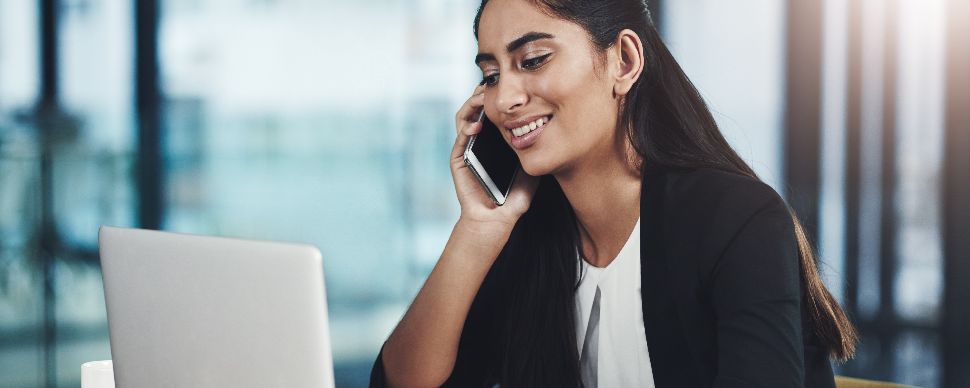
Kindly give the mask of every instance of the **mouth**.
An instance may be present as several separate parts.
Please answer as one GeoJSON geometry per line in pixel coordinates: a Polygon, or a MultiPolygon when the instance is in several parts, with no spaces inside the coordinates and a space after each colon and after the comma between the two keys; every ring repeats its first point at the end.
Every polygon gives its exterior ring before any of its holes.
{"type": "Polygon", "coordinates": [[[553,117],[552,115],[546,115],[548,116],[541,117],[533,121],[519,127],[515,128],[509,128],[508,130],[512,133],[514,137],[521,137],[537,129],[542,127],[551,121],[553,117]]]}

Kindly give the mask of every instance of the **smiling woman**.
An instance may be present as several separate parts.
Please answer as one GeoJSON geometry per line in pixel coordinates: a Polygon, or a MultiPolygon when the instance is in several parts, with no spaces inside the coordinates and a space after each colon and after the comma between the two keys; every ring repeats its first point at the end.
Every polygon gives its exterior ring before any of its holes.
{"type": "Polygon", "coordinates": [[[634,46],[639,44],[638,37],[630,31],[616,37],[621,47],[603,52],[592,50],[588,33],[579,25],[545,12],[526,2],[509,2],[483,8],[476,26],[480,53],[476,58],[485,82],[485,113],[491,120],[511,130],[539,118],[552,122],[547,125],[550,130],[555,126],[556,138],[569,138],[568,142],[543,140],[540,135],[547,127],[524,136],[517,136],[511,131],[503,133],[517,152],[524,170],[531,175],[540,176],[555,173],[554,169],[569,170],[582,165],[597,168],[587,163],[606,155],[623,156],[616,148],[624,145],[619,141],[616,123],[620,99],[628,90],[641,71],[642,55],[634,46]],[[620,67],[605,66],[612,59],[621,60],[620,67]],[[620,58],[625,47],[632,57],[620,58]],[[623,77],[618,84],[615,77],[623,77]]]}
{"type": "Polygon", "coordinates": [[[764,184],[724,140],[705,103],[662,42],[641,0],[581,1],[492,0],[483,2],[473,25],[480,49],[476,59],[484,81],[456,114],[457,136],[450,163],[462,214],[434,270],[382,350],[372,372],[371,386],[640,387],[727,387],[731,386],[834,387],[830,358],[845,359],[854,354],[855,330],[819,279],[812,251],[793,212],[770,187],[764,184]],[[520,159],[522,169],[504,206],[493,205],[462,161],[462,152],[470,137],[483,129],[474,117],[482,109],[520,159]]]}

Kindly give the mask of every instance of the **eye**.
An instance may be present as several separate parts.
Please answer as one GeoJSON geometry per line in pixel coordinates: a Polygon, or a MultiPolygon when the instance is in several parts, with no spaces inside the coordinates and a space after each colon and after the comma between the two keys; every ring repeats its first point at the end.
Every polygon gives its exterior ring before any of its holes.
{"type": "Polygon", "coordinates": [[[552,53],[548,53],[537,57],[530,58],[523,60],[521,66],[525,69],[529,70],[533,70],[537,69],[543,65],[545,61],[552,53]]]}
{"type": "Polygon", "coordinates": [[[494,73],[489,75],[485,75],[482,80],[481,83],[487,86],[487,87],[494,86],[498,81],[498,73],[494,73]]]}

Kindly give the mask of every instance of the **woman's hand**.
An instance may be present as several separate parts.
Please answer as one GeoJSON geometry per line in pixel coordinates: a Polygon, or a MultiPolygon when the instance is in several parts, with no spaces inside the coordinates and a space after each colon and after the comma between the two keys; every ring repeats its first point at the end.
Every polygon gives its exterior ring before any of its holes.
{"type": "Polygon", "coordinates": [[[485,277],[506,243],[515,224],[529,206],[540,179],[525,174],[520,168],[504,206],[497,206],[483,189],[474,174],[464,163],[463,154],[471,136],[481,132],[482,124],[476,121],[484,102],[483,88],[479,86],[473,95],[461,106],[456,115],[457,138],[450,157],[451,170],[461,210],[461,217],[456,224],[441,256],[419,293],[383,347],[381,361],[388,386],[439,386],[445,383],[451,374],[456,363],[461,334],[472,303],[485,277]]]}
{"type": "Polygon", "coordinates": [[[482,131],[483,123],[476,120],[484,105],[484,87],[480,84],[471,96],[459,109],[456,115],[456,123],[457,137],[451,155],[451,170],[461,210],[461,221],[504,228],[509,231],[529,207],[539,182],[539,178],[527,175],[520,166],[507,199],[503,206],[496,206],[464,161],[464,151],[471,136],[482,131]]]}

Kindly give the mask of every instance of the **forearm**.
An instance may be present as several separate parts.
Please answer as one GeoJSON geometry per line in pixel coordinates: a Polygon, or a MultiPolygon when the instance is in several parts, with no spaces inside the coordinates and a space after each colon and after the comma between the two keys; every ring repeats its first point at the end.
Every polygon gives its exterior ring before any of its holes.
{"type": "Polygon", "coordinates": [[[510,231],[506,228],[458,221],[440,258],[420,291],[384,346],[383,359],[388,383],[392,386],[436,386],[442,384],[449,376],[455,363],[461,332],[471,305],[485,277],[508,238],[510,231]]]}

